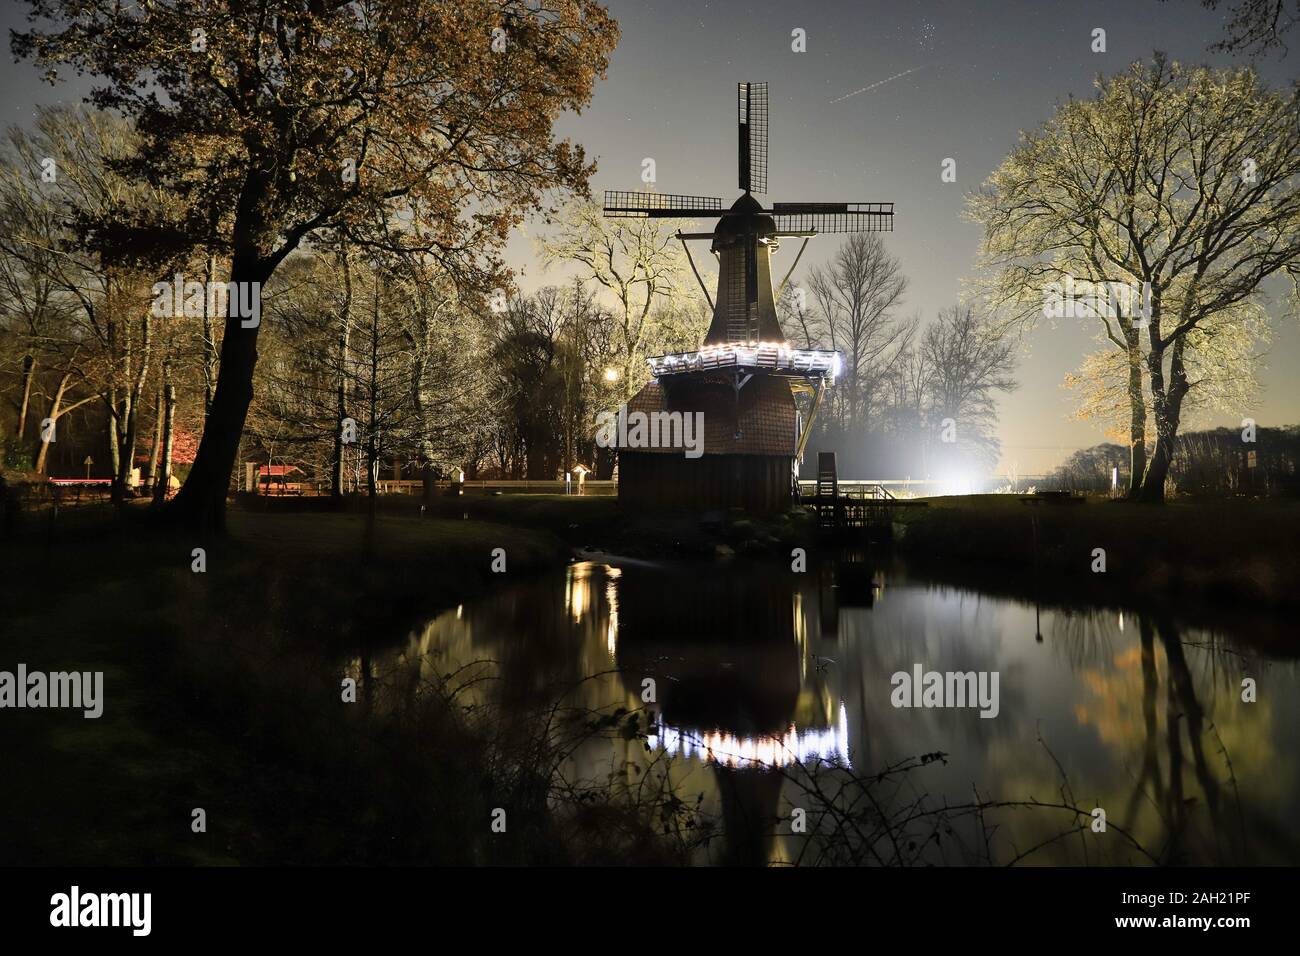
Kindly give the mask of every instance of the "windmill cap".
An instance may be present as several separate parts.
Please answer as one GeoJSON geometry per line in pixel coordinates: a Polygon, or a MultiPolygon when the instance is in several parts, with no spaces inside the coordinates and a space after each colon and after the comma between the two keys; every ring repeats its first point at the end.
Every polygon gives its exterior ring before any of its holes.
{"type": "Polygon", "coordinates": [[[715,237],[735,237],[750,231],[762,235],[776,233],[776,225],[774,219],[765,212],[760,202],[749,193],[745,193],[733,204],[729,211],[732,214],[721,217],[714,232],[715,237]]]}

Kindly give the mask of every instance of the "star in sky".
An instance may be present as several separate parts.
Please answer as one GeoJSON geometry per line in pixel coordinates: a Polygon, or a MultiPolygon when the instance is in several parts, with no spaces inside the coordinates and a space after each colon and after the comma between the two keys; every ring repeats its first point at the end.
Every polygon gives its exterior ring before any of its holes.
{"type": "Polygon", "coordinates": [[[919,29],[918,47],[924,51],[929,51],[934,49],[935,33],[935,27],[930,21],[923,21],[919,29]]]}

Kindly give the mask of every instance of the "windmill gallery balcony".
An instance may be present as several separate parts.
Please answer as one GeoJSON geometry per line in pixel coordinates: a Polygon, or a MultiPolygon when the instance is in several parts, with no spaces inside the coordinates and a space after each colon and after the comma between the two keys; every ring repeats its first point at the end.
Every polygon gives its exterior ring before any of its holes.
{"type": "Polygon", "coordinates": [[[785,373],[795,376],[823,376],[830,380],[837,378],[841,368],[841,357],[837,351],[792,348],[782,343],[757,343],[751,345],[731,343],[706,347],[697,351],[657,356],[648,359],[654,378],[659,378],[676,374],[721,369],[759,369],[777,374],[785,373]]]}

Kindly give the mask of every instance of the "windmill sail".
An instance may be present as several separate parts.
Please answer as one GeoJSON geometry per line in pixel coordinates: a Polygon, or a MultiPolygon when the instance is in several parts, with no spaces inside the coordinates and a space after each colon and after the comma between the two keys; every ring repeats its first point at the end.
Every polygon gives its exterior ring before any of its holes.
{"type": "Polygon", "coordinates": [[[708,347],[785,348],[786,338],[778,320],[771,259],[779,249],[782,236],[808,237],[820,233],[887,232],[893,229],[894,203],[772,203],[769,209],[752,194],[768,191],[768,91],[766,82],[746,82],[737,84],[738,136],[738,177],[742,195],[725,209],[721,198],[642,191],[610,190],[605,193],[604,214],[614,218],[717,219],[713,233],[677,233],[680,240],[712,238],[711,250],[718,260],[718,281],[713,316],[703,344],[708,347]]]}
{"type": "Polygon", "coordinates": [[[768,105],[767,83],[739,83],[738,88],[739,187],[746,192],[767,193],[768,105]]]}
{"type": "Polygon", "coordinates": [[[834,233],[867,232],[893,232],[893,203],[772,203],[771,214],[782,233],[801,232],[834,233]]]}
{"type": "Polygon", "coordinates": [[[640,218],[655,217],[678,218],[717,217],[722,215],[722,200],[715,197],[669,194],[642,191],[606,190],[603,210],[605,216],[613,218],[640,218]]]}

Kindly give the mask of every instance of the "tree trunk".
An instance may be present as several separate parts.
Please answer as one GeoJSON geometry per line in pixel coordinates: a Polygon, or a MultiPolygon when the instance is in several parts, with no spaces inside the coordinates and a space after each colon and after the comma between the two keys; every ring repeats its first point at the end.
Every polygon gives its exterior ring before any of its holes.
{"type": "Polygon", "coordinates": [[[1130,442],[1130,468],[1129,485],[1126,497],[1132,501],[1139,497],[1142,482],[1146,467],[1146,425],[1147,411],[1144,397],[1138,328],[1130,321],[1129,326],[1125,331],[1129,369],[1128,391],[1131,413],[1130,442]]]}
{"type": "MultiPolygon", "coordinates": [[[[57,426],[57,421],[61,413],[61,404],[71,373],[65,373],[61,378],[51,405],[49,416],[50,420],[57,426]]],[[[35,470],[39,475],[44,476],[46,472],[49,446],[50,442],[43,430],[38,453],[35,464],[35,470]]]]}
{"type": "Polygon", "coordinates": [[[1154,399],[1157,440],[1143,480],[1139,500],[1148,503],[1163,503],[1165,499],[1165,484],[1173,457],[1174,446],[1180,422],[1181,404],[1189,386],[1183,361],[1184,339],[1180,338],[1173,346],[1168,387],[1166,387],[1163,371],[1163,347],[1153,347],[1148,359],[1154,399]]]}
{"type": "Polygon", "coordinates": [[[29,354],[23,357],[21,396],[18,418],[15,429],[15,435],[21,442],[25,434],[26,424],[34,378],[35,366],[35,357],[29,354]]]}
{"type": "Polygon", "coordinates": [[[367,515],[372,522],[375,517],[377,510],[377,483],[376,476],[378,461],[377,447],[373,428],[367,438],[367,491],[368,495],[367,508],[367,515]]]}
{"type": "Polygon", "coordinates": [[[133,463],[137,405],[134,401],[134,389],[123,400],[118,420],[116,437],[117,443],[116,469],[112,486],[111,499],[117,505],[124,501],[126,489],[133,463]]]}
{"type": "Polygon", "coordinates": [[[368,516],[372,526],[377,512],[377,471],[379,451],[377,439],[378,425],[378,379],[380,300],[379,280],[377,275],[375,281],[371,332],[368,433],[367,440],[367,466],[368,516]]]}
{"type": "Polygon", "coordinates": [[[169,371],[166,376],[167,381],[164,387],[165,405],[164,422],[162,436],[161,467],[156,473],[154,485],[154,501],[158,506],[165,503],[170,483],[174,440],[175,388],[170,379],[169,371]]]}
{"type": "Polygon", "coordinates": [[[1158,427],[1157,441],[1147,467],[1138,498],[1142,502],[1159,504],[1164,502],[1164,489],[1170,465],[1172,461],[1172,438],[1166,438],[1163,428],[1158,427]]]}
{"type": "Polygon", "coordinates": [[[433,462],[426,457],[422,464],[422,486],[423,500],[426,507],[431,509],[436,495],[436,471],[433,462]]]}
{"type": "Polygon", "coordinates": [[[108,396],[109,417],[107,423],[109,462],[109,473],[115,479],[118,472],[119,450],[118,421],[121,412],[117,403],[116,390],[110,389],[108,396]]]}
{"type": "MultiPolygon", "coordinates": [[[[237,295],[231,295],[220,354],[220,370],[207,421],[193,465],[185,483],[169,508],[178,523],[203,532],[224,530],[226,499],[249,407],[253,397],[253,376],[258,356],[257,341],[260,325],[245,329],[238,314],[237,295]]],[[[238,289],[240,283],[262,283],[266,277],[265,266],[250,253],[239,253],[232,260],[231,281],[238,289]]]]}
{"type": "MultiPolygon", "coordinates": [[[[205,421],[210,413],[213,400],[214,388],[218,373],[216,338],[216,319],[209,311],[210,295],[204,294],[203,345],[203,369],[205,389],[204,411],[205,421]]],[[[211,289],[215,280],[216,256],[210,253],[206,262],[206,289],[211,289]]]]}
{"type": "Polygon", "coordinates": [[[117,477],[113,490],[113,502],[118,503],[124,500],[134,466],[135,448],[137,438],[140,401],[150,368],[152,321],[152,314],[147,308],[141,320],[141,338],[139,366],[135,376],[131,383],[124,416],[124,430],[119,430],[122,437],[117,477]]]}
{"type": "Polygon", "coordinates": [[[155,426],[150,458],[149,472],[144,484],[144,488],[147,494],[153,490],[158,473],[160,457],[163,439],[163,428],[164,406],[163,389],[159,388],[156,393],[155,410],[155,426]]]}
{"type": "Polygon", "coordinates": [[[343,493],[345,447],[342,434],[343,422],[347,415],[347,364],[349,353],[350,327],[350,309],[352,298],[352,288],[349,259],[346,251],[340,256],[344,283],[344,298],[341,311],[341,328],[338,341],[337,372],[337,409],[334,440],[334,453],[331,475],[331,496],[337,500],[343,493]]]}

